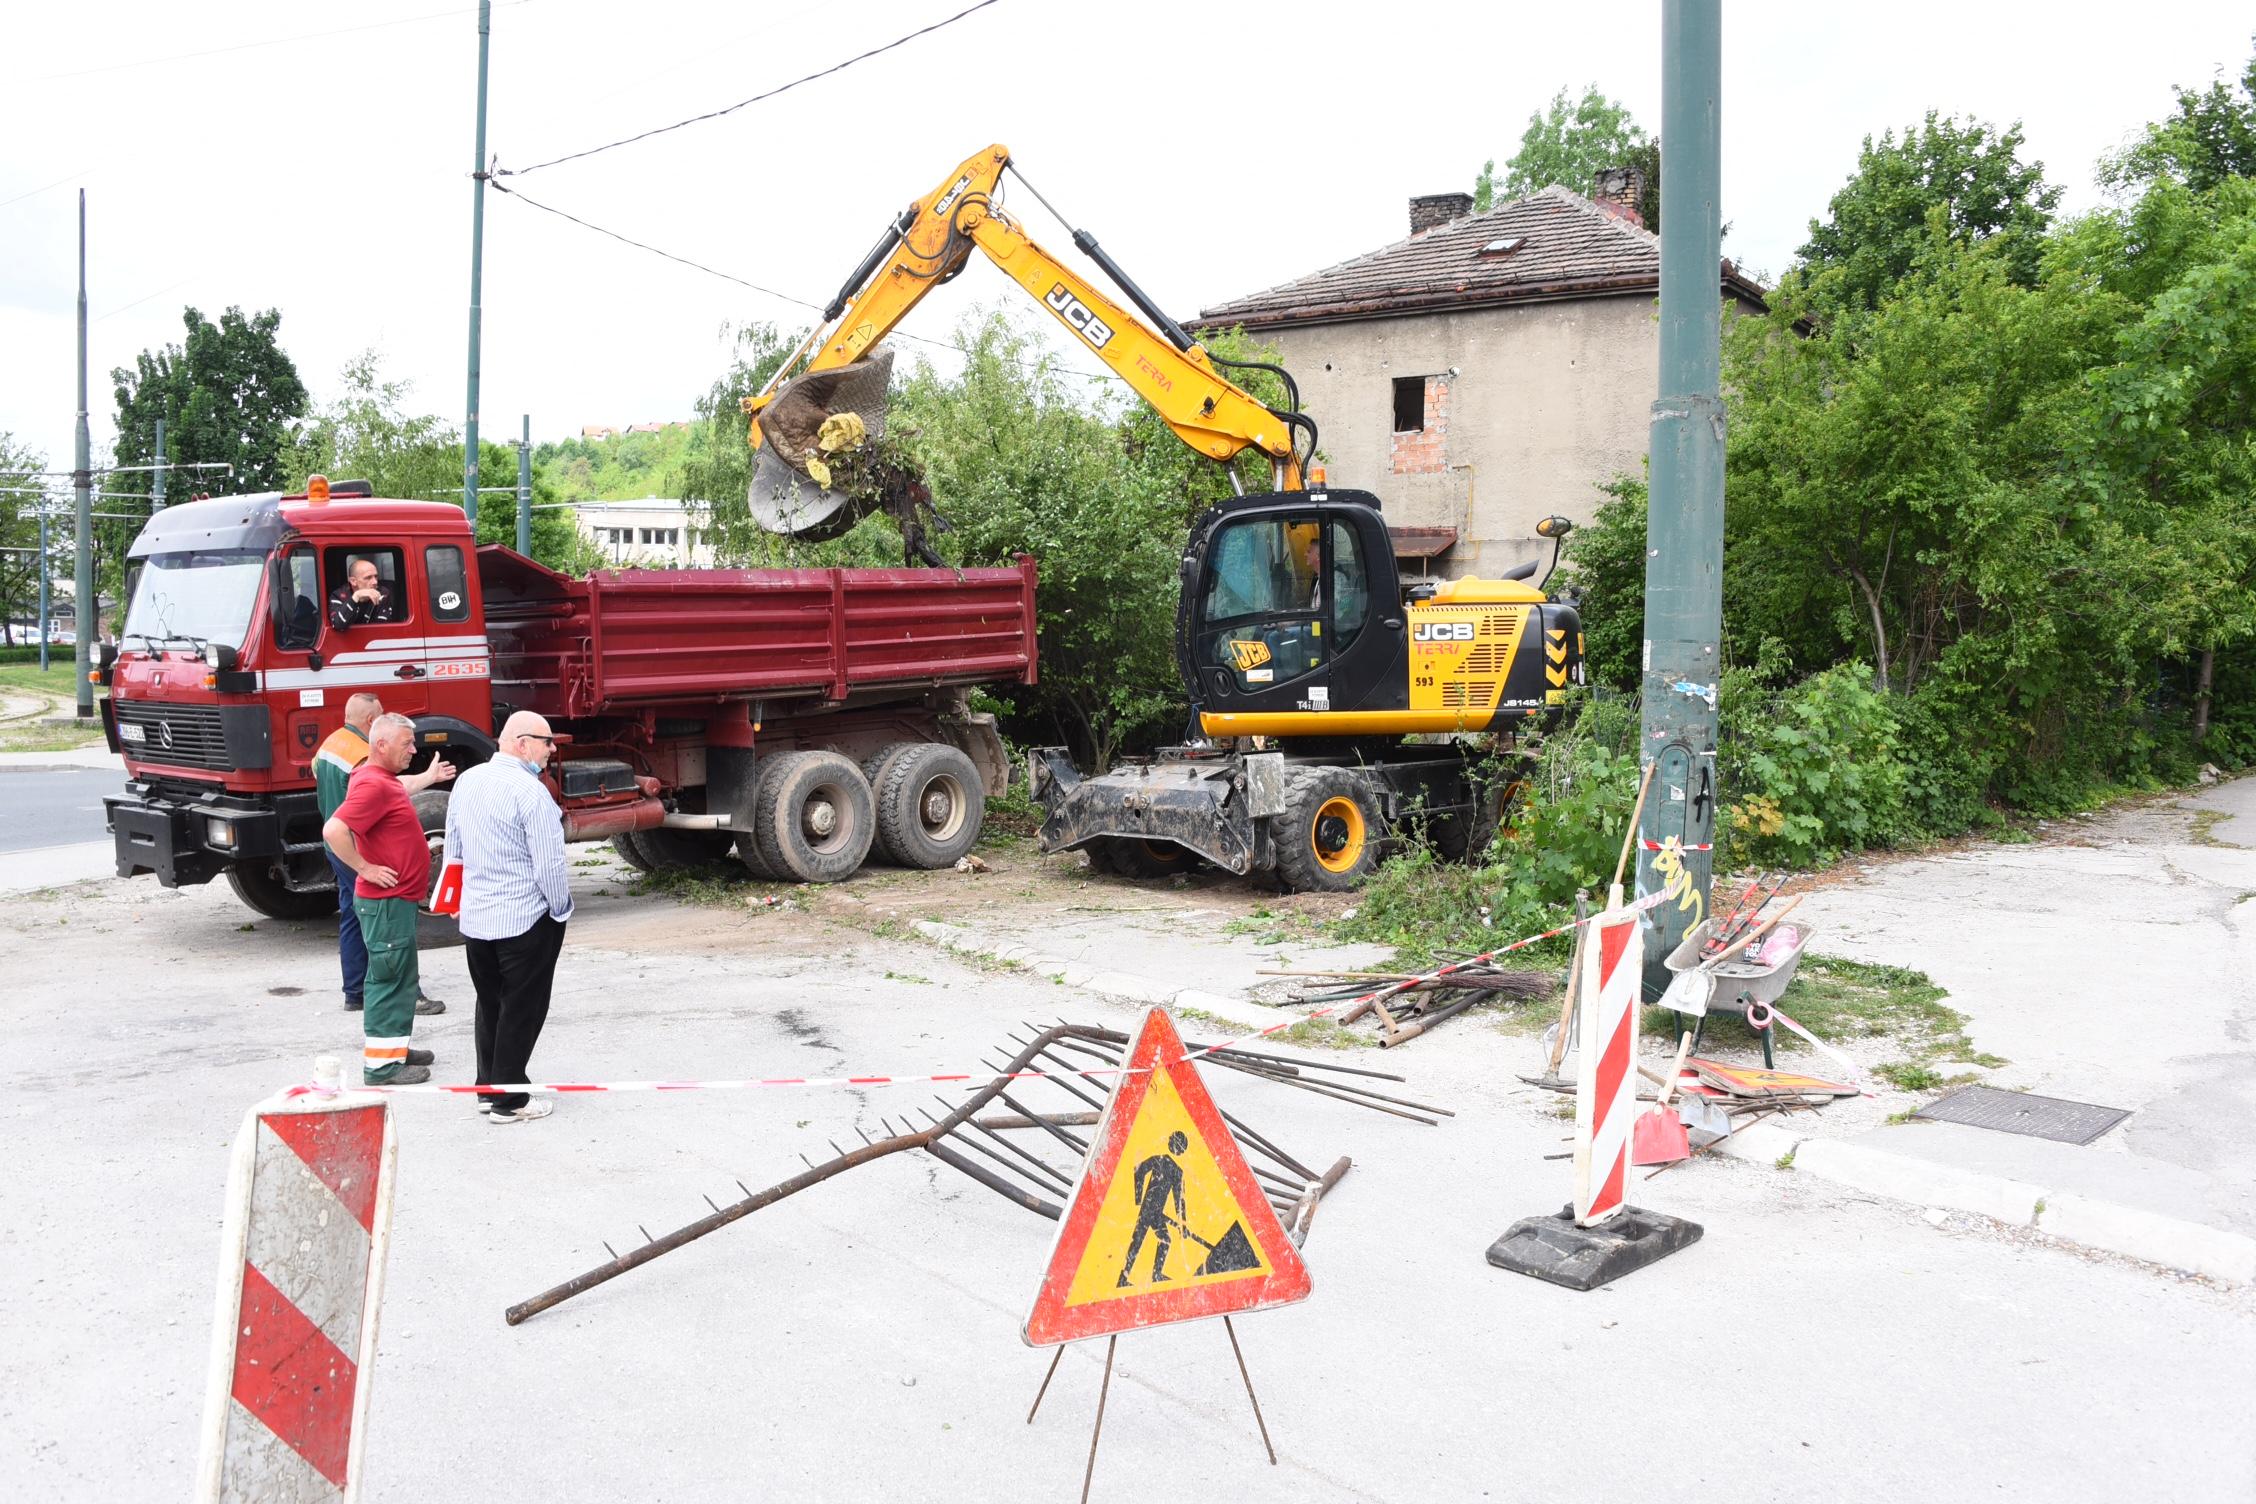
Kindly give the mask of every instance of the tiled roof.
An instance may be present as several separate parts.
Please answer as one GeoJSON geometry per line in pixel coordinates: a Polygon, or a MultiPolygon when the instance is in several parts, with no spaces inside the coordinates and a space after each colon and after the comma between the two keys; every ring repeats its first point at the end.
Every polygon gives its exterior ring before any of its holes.
{"type": "MultiPolygon", "coordinates": [[[[1660,237],[1604,210],[1580,195],[1556,186],[1482,213],[1457,219],[1394,244],[1273,288],[1206,308],[1195,322],[1201,325],[1275,326],[1578,296],[1617,294],[1658,289],[1660,237]]],[[[1722,289],[1761,304],[1763,291],[1725,260],[1720,266],[1722,289]]]]}

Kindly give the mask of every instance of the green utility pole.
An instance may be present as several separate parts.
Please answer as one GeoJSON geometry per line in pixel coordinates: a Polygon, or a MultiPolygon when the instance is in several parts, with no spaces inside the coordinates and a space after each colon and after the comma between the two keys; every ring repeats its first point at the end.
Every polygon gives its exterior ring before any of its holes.
{"type": "Polygon", "coordinates": [[[1642,819],[1637,894],[1672,893],[1647,915],[1644,953],[1646,994],[1655,996],[1669,979],[1662,960],[1707,913],[1716,809],[1716,710],[1719,681],[1723,547],[1725,419],[1720,396],[1720,0],[1666,0],[1663,7],[1662,222],[1658,399],[1652,408],[1644,645],[1641,763],[1657,762],[1642,819]]]}
{"type": "Polygon", "coordinates": [[[43,496],[38,520],[39,528],[39,583],[38,606],[39,662],[42,675],[49,671],[50,665],[49,635],[50,631],[50,606],[49,587],[50,583],[49,524],[43,496]]]}
{"type": "Polygon", "coordinates": [[[530,558],[531,496],[532,483],[529,414],[523,416],[522,438],[518,446],[518,472],[516,526],[517,552],[530,558]]]}
{"type": "Polygon", "coordinates": [[[475,537],[479,488],[479,435],[483,198],[487,180],[486,133],[488,63],[490,44],[490,0],[480,0],[478,19],[479,45],[473,188],[473,238],[470,294],[465,437],[464,509],[475,537]]]}
{"type": "Polygon", "coordinates": [[[153,489],[152,494],[152,514],[163,509],[166,503],[166,477],[167,471],[165,447],[166,431],[166,420],[160,418],[155,421],[155,441],[153,489]]]}
{"type": "Polygon", "coordinates": [[[89,673],[92,665],[91,640],[98,617],[92,541],[90,435],[88,409],[88,309],[85,268],[86,235],[85,190],[79,190],[79,233],[77,317],[77,408],[74,453],[75,522],[74,641],[76,716],[89,719],[96,714],[89,673]]]}

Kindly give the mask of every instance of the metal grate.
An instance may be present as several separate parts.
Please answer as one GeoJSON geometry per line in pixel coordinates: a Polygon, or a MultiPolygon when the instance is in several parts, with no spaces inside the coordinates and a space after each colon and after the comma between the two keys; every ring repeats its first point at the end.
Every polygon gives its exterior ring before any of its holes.
{"type": "Polygon", "coordinates": [[[190,705],[135,700],[118,702],[115,716],[120,727],[136,726],[144,733],[138,742],[121,732],[121,742],[128,756],[139,762],[225,770],[229,765],[220,707],[213,705],[190,705]]]}
{"type": "Polygon", "coordinates": [[[1948,1122],[2079,1145],[2088,1144],[2131,1115],[2130,1111],[2031,1094],[1969,1085],[1916,1110],[1912,1116],[1930,1121],[1948,1122]]]}

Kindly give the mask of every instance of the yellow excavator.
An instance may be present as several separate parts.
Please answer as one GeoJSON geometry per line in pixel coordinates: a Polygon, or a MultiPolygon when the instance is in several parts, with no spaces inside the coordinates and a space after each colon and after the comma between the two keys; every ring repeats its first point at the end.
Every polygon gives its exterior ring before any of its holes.
{"type": "MultiPolygon", "coordinates": [[[[1230,498],[1192,523],[1183,556],[1174,648],[1191,707],[1190,741],[1085,778],[1062,747],[1037,749],[1029,758],[1044,851],[1086,849],[1093,866],[1133,876],[1164,876],[1206,861],[1236,874],[1271,873],[1292,890],[1344,891],[1364,879],[1389,843],[1414,830],[1451,858],[1487,847],[1510,783],[1500,758],[1524,732],[1550,724],[1582,671],[1582,631],[1575,607],[1545,595],[1529,562],[1504,579],[1404,582],[1375,494],[1330,487],[1315,461],[1319,431],[1281,368],[1214,356],[1151,300],[1084,229],[1072,229],[1073,243],[1144,316],[1138,318],[1041,247],[994,200],[1005,171],[1025,182],[999,143],[971,156],[896,217],[774,379],[744,402],[756,450],[749,507],[762,527],[796,537],[835,536],[869,510],[918,493],[913,480],[833,488],[832,461],[882,434],[891,354],[880,342],[924,296],[982,252],[1135,390],[1192,449],[1225,464],[1252,448],[1270,458],[1273,490],[1230,498]],[[1224,375],[1223,369],[1263,369],[1283,378],[1288,405],[1272,409],[1224,375]]],[[[1571,524],[1555,516],[1537,527],[1557,548],[1571,524]]]]}

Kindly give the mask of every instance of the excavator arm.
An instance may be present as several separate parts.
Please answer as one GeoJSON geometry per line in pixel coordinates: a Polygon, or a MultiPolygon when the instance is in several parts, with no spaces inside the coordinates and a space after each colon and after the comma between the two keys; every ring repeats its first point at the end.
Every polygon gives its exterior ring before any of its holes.
{"type": "Polygon", "coordinates": [[[1302,488],[1302,430],[1312,457],[1315,428],[1301,414],[1276,412],[1217,371],[1215,359],[1140,291],[1085,231],[1074,231],[1076,246],[1095,260],[1164,333],[1155,331],[1039,245],[994,203],[994,194],[1010,161],[1009,149],[998,143],[968,158],[896,219],[825,311],[821,323],[763,390],[743,402],[755,419],[750,436],[755,448],[763,442],[757,417],[791,380],[849,366],[871,352],[931,289],[959,274],[975,248],[987,256],[1136,391],[1188,446],[1220,462],[1255,448],[1272,460],[1277,490],[1302,488]]]}

